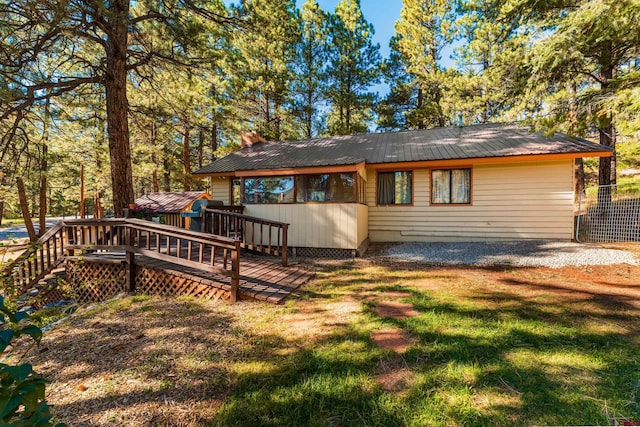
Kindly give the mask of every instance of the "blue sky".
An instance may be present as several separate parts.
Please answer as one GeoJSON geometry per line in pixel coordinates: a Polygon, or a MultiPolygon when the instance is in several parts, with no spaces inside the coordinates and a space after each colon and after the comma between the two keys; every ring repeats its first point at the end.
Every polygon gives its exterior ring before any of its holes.
{"type": "MultiPolygon", "coordinates": [[[[382,56],[387,58],[389,51],[389,41],[393,34],[395,22],[399,19],[402,6],[402,0],[361,0],[361,9],[366,20],[373,25],[375,30],[374,41],[379,43],[382,56]]],[[[316,0],[323,10],[333,12],[340,0],[316,0]]],[[[298,7],[302,7],[306,0],[297,0],[298,7]]]]}
{"type": "MultiPolygon", "coordinates": [[[[361,9],[366,20],[373,25],[375,30],[374,41],[380,45],[380,51],[383,57],[387,58],[389,51],[389,40],[393,36],[395,23],[400,17],[400,12],[402,8],[402,0],[361,0],[361,9]]],[[[316,0],[323,10],[333,12],[340,0],[316,0]]],[[[453,66],[453,61],[449,58],[453,50],[445,48],[442,54],[441,63],[445,67],[453,66]]],[[[296,0],[298,7],[302,7],[306,0],[296,0]]]]}
{"type": "MultiPolygon", "coordinates": [[[[389,53],[389,40],[393,36],[395,23],[400,17],[400,12],[402,8],[402,0],[360,0],[361,8],[365,19],[373,25],[375,30],[374,41],[380,45],[380,52],[383,58],[387,57],[389,53]]],[[[340,0],[316,0],[323,10],[333,12],[340,0]]],[[[448,67],[454,65],[450,57],[452,52],[451,48],[445,49],[442,53],[441,64],[448,67]]],[[[384,84],[379,84],[372,88],[373,91],[377,91],[383,97],[388,91],[388,87],[384,84]]],[[[296,0],[297,5],[300,9],[306,0],[296,0]]],[[[234,2],[232,0],[225,0],[226,5],[234,2]]]]}

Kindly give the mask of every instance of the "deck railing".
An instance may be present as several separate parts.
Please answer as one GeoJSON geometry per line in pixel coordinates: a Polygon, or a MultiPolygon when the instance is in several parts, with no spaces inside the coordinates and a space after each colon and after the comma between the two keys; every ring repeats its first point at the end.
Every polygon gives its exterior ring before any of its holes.
{"type": "Polygon", "coordinates": [[[246,215],[230,211],[221,210],[217,208],[207,208],[202,211],[203,217],[202,226],[204,232],[210,232],[216,235],[239,240],[243,248],[274,256],[282,257],[282,264],[287,267],[288,259],[288,228],[289,224],[246,215]]]}
{"type": "Polygon", "coordinates": [[[72,256],[80,253],[103,252],[122,252],[126,253],[127,269],[127,281],[130,290],[134,288],[135,254],[140,254],[155,259],[192,267],[201,270],[230,277],[231,287],[230,292],[233,303],[237,298],[239,283],[239,262],[240,241],[230,238],[197,232],[137,219],[84,219],[61,221],[44,235],[35,245],[5,268],[2,273],[11,276],[18,291],[23,292],[33,286],[63,260],[64,256],[72,256]]]}
{"type": "Polygon", "coordinates": [[[164,219],[164,223],[171,226],[180,227],[184,228],[184,218],[179,214],[181,213],[165,213],[161,215],[164,219]]]}
{"type": "Polygon", "coordinates": [[[0,279],[5,281],[2,291],[15,296],[25,292],[29,288],[31,283],[36,283],[46,276],[47,274],[60,265],[64,258],[66,241],[64,233],[64,225],[60,222],[44,234],[16,259],[6,265],[0,272],[0,279]]]}

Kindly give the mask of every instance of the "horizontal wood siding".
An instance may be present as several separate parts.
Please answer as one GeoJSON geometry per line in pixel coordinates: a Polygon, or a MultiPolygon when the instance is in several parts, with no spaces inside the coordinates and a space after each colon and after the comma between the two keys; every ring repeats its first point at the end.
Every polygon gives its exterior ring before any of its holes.
{"type": "MultiPolygon", "coordinates": [[[[292,204],[246,205],[245,214],[252,216],[289,223],[288,242],[289,247],[303,247],[326,248],[355,249],[358,247],[361,230],[357,223],[360,216],[358,210],[360,205],[353,203],[346,204],[330,203],[320,203],[316,204],[292,204]]],[[[366,209],[366,205],[361,207],[366,209]]]]}
{"type": "Polygon", "coordinates": [[[357,204],[357,231],[358,229],[357,238],[357,247],[359,247],[362,243],[368,236],[368,206],[361,204],[357,204]]]}
{"type": "Polygon", "coordinates": [[[218,200],[223,201],[224,205],[230,205],[230,186],[228,177],[212,177],[211,180],[212,196],[211,200],[218,200]]]}
{"type": "Polygon", "coordinates": [[[373,242],[393,241],[477,241],[499,239],[557,239],[568,240],[572,238],[574,193],[573,186],[573,160],[561,160],[550,162],[505,163],[492,165],[477,165],[472,168],[472,205],[430,205],[430,171],[426,169],[414,170],[414,193],[413,206],[376,206],[376,172],[370,169],[367,184],[367,200],[369,207],[369,237],[373,242]]]}

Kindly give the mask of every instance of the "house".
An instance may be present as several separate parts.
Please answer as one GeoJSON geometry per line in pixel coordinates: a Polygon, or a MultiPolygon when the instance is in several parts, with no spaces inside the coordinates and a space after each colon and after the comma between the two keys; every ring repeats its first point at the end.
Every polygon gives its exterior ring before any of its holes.
{"type": "Polygon", "coordinates": [[[611,150],[586,140],[559,134],[548,137],[511,124],[485,124],[471,126],[329,137],[296,141],[268,142],[243,137],[243,148],[196,171],[194,175],[211,178],[212,196],[229,204],[243,204],[248,215],[289,223],[289,246],[312,253],[320,249],[332,251],[361,252],[369,242],[474,241],[532,239],[572,240],[574,219],[574,163],[576,158],[611,156],[611,150]]]}
{"type": "Polygon", "coordinates": [[[183,192],[151,192],[136,199],[135,204],[141,207],[148,208],[156,213],[161,214],[164,218],[164,222],[167,224],[181,227],[190,228],[190,218],[180,214],[186,212],[191,212],[195,202],[199,200],[211,200],[211,196],[206,191],[185,191],[183,192]]]}

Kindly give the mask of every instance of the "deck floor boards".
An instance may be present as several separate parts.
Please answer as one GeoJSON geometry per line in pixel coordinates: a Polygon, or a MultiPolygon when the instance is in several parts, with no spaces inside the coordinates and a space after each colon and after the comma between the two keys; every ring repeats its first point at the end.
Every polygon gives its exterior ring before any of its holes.
{"type": "MultiPolygon", "coordinates": [[[[314,273],[295,266],[285,267],[281,264],[281,258],[260,256],[242,252],[240,256],[240,279],[239,298],[250,299],[256,299],[276,303],[280,303],[303,284],[313,277],[314,273]]],[[[179,258],[174,262],[164,261],[141,255],[136,255],[136,262],[140,265],[169,272],[176,275],[186,277],[207,286],[213,286],[224,289],[229,289],[231,282],[230,277],[221,274],[205,271],[193,266],[187,266],[179,264],[179,258]]],[[[161,240],[159,246],[154,239],[147,244],[147,236],[139,236],[141,246],[160,253],[178,255],[178,240],[173,240],[168,248],[166,240],[161,240]]],[[[198,261],[200,246],[197,242],[193,244],[190,252],[186,241],[180,241],[180,259],[198,261]]],[[[90,255],[102,258],[124,258],[124,253],[108,252],[103,252],[90,255]]],[[[214,255],[213,264],[217,267],[224,267],[224,257],[223,251],[217,250],[214,255]]],[[[205,250],[203,254],[203,263],[207,266],[211,265],[211,251],[205,250]]],[[[231,262],[229,258],[226,268],[231,268],[231,262]]]]}
{"type": "MultiPolygon", "coordinates": [[[[288,297],[294,291],[313,277],[314,273],[294,266],[284,267],[277,258],[275,259],[243,254],[240,259],[240,276],[239,297],[243,299],[256,299],[278,304],[288,297]]],[[[227,288],[230,284],[230,278],[222,275],[199,270],[195,268],[158,260],[143,256],[138,256],[135,261],[141,265],[182,274],[187,276],[194,280],[205,282],[209,285],[227,288]]]]}

